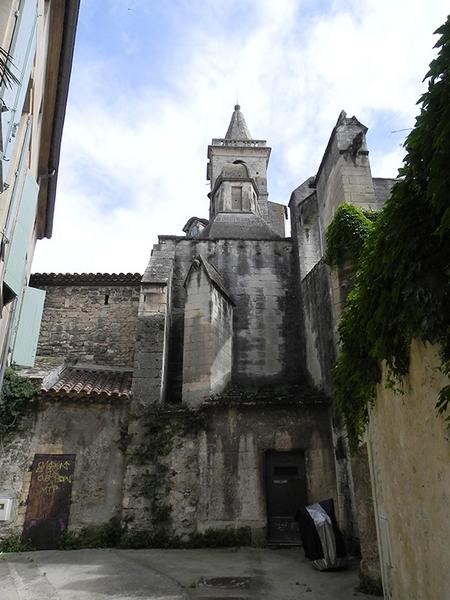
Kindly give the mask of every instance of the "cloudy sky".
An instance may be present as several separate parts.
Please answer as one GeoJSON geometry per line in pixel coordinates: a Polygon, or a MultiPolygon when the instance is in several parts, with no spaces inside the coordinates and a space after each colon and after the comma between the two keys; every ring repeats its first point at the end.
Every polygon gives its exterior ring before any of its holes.
{"type": "Polygon", "coordinates": [[[433,31],[446,20],[448,0],[82,0],[62,150],[53,237],[38,243],[33,268],[34,272],[143,272],[158,234],[179,234],[190,215],[207,216],[206,149],[212,137],[224,137],[237,96],[252,136],[267,141],[273,150],[268,175],[270,199],[286,204],[293,189],[316,171],[332,128],[342,108],[369,127],[368,139],[373,176],[395,176],[401,164],[403,140],[418,111],[416,102],[423,88],[422,79],[435,52],[433,31]]]}

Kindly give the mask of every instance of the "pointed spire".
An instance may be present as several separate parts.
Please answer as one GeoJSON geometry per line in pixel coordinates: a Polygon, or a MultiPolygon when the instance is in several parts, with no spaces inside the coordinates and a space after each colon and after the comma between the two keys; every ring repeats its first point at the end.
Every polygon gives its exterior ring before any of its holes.
{"type": "Polygon", "coordinates": [[[252,137],[247,126],[243,115],[240,111],[240,105],[236,103],[231,119],[225,138],[231,140],[251,140],[252,137]]]}

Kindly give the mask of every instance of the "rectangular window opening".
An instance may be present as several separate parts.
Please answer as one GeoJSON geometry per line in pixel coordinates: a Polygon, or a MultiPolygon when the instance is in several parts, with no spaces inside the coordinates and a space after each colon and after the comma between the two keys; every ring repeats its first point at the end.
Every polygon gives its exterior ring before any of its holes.
{"type": "Polygon", "coordinates": [[[109,294],[105,294],[104,303],[104,305],[108,305],[109,303],[109,294]]]}
{"type": "Polygon", "coordinates": [[[231,190],[232,192],[232,204],[233,210],[235,210],[242,211],[243,207],[242,206],[242,187],[232,186],[231,190]]]}

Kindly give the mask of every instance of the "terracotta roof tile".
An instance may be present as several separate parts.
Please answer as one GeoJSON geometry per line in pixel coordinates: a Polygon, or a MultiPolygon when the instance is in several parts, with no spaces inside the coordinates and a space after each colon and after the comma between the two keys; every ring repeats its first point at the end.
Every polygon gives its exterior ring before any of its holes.
{"type": "Polygon", "coordinates": [[[129,397],[131,389],[132,373],[129,371],[93,370],[73,367],[67,367],[60,375],[58,379],[47,389],[43,391],[47,395],[79,395],[110,397],[129,397]]]}
{"type": "Polygon", "coordinates": [[[67,286],[76,285],[139,285],[143,276],[139,273],[50,273],[33,273],[30,279],[30,285],[36,286],[51,285],[67,286]]]}

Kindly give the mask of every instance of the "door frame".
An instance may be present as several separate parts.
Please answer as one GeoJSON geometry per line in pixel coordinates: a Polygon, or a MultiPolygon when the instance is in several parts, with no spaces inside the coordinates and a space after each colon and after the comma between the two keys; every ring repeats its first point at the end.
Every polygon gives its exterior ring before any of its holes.
{"type": "MultiPolygon", "coordinates": [[[[305,503],[308,504],[309,491],[307,481],[307,449],[303,447],[296,447],[289,450],[279,450],[275,448],[267,448],[263,450],[263,476],[264,496],[266,519],[266,541],[269,541],[268,537],[269,531],[268,494],[268,456],[270,453],[283,454],[303,454],[304,462],[304,481],[305,503]]],[[[294,546],[298,544],[290,544],[294,546]]]]}

